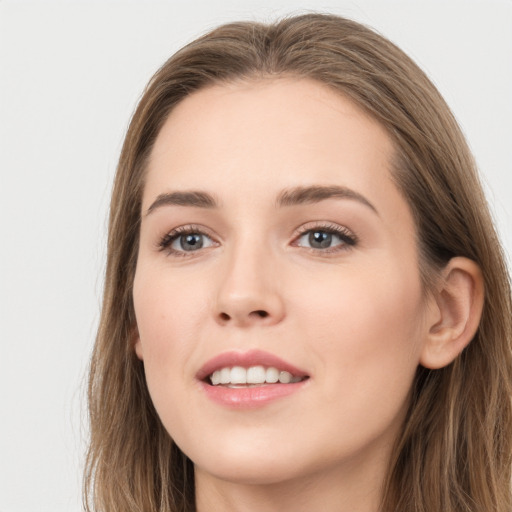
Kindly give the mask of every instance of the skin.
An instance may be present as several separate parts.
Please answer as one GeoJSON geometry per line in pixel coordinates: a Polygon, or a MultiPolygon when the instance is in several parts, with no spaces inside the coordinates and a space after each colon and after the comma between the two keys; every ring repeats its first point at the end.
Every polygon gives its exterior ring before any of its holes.
{"type": "Polygon", "coordinates": [[[414,224],[409,207],[391,178],[392,143],[383,128],[347,99],[312,81],[277,79],[209,87],[188,97],[175,108],[160,132],[151,155],[143,197],[140,246],[133,293],[137,323],[136,353],[144,362],[149,391],[160,418],[170,435],[195,464],[197,511],[298,511],[377,512],[392,445],[403,421],[413,378],[433,333],[440,335],[443,317],[435,300],[422,291],[414,224]],[[308,372],[309,379],[300,391],[257,408],[236,410],[214,403],[205,396],[196,378],[197,371],[210,359],[224,351],[265,350],[308,372]],[[354,198],[334,197],[311,203],[276,206],[276,198],[286,189],[313,185],[345,187],[364,197],[372,207],[354,198]],[[192,225],[195,232],[206,233],[203,248],[193,251],[170,252],[159,244],[176,227],[192,225]],[[208,192],[219,202],[216,208],[166,204],[148,210],[161,194],[189,190],[208,192]],[[339,226],[358,240],[352,246],[335,237],[329,249],[312,248],[301,230],[320,228],[339,226]]]}

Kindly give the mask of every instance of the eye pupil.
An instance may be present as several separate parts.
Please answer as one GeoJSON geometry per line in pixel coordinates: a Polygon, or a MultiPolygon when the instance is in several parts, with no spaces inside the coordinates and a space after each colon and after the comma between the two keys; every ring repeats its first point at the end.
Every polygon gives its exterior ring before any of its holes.
{"type": "Polygon", "coordinates": [[[330,247],[332,242],[332,234],[324,231],[312,231],[309,235],[309,242],[312,248],[323,248],[330,247]]]}
{"type": "Polygon", "coordinates": [[[203,244],[203,239],[202,235],[195,233],[188,234],[180,236],[180,245],[183,250],[188,251],[194,250],[202,248],[203,244]]]}

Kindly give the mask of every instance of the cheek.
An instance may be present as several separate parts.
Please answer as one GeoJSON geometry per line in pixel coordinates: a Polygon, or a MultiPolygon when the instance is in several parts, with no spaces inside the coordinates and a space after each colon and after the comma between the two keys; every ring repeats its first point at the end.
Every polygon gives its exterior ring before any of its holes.
{"type": "Polygon", "coordinates": [[[383,262],[379,267],[373,269],[368,266],[353,266],[345,268],[337,268],[321,279],[302,281],[294,295],[297,306],[302,311],[300,316],[305,315],[304,328],[311,324],[321,338],[324,326],[328,332],[325,341],[366,339],[374,342],[376,348],[381,347],[386,340],[391,342],[404,335],[412,336],[420,325],[423,308],[422,301],[422,293],[419,275],[415,268],[408,271],[396,264],[383,262]]]}
{"type": "Polygon", "coordinates": [[[205,298],[201,296],[201,290],[182,282],[174,277],[170,278],[162,269],[142,268],[138,269],[135,277],[133,294],[135,311],[139,335],[139,342],[149,387],[153,387],[160,381],[164,383],[170,380],[176,382],[184,377],[188,361],[195,348],[190,343],[190,339],[198,340],[200,328],[205,322],[205,298]]]}
{"type": "Polygon", "coordinates": [[[415,267],[409,271],[394,264],[382,265],[372,271],[366,266],[360,268],[352,267],[346,272],[342,269],[328,278],[321,280],[323,284],[312,289],[309,297],[305,294],[297,297],[301,302],[301,330],[311,342],[315,352],[315,364],[319,375],[325,376],[325,386],[346,397],[345,403],[351,403],[356,410],[359,400],[375,402],[375,407],[380,407],[379,402],[393,396],[396,400],[394,407],[398,407],[408,394],[418,363],[423,337],[423,302],[420,282],[415,267]],[[378,271],[386,267],[386,272],[378,271]]]}

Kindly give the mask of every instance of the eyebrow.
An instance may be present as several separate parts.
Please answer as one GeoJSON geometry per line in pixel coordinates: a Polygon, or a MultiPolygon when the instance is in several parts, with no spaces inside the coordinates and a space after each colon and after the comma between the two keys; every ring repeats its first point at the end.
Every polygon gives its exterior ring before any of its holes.
{"type": "MultiPolygon", "coordinates": [[[[369,208],[378,215],[377,209],[361,194],[349,188],[340,186],[330,185],[313,185],[311,186],[301,186],[283,190],[278,196],[276,202],[276,207],[284,207],[305,204],[310,204],[333,198],[337,198],[354,200],[369,208]]],[[[213,209],[218,208],[219,204],[217,200],[210,194],[203,191],[177,191],[160,194],[146,211],[147,216],[156,209],[163,206],[180,206],[213,209]]]]}
{"type": "Polygon", "coordinates": [[[276,202],[277,206],[290,206],[315,203],[332,198],[337,198],[354,200],[369,208],[378,215],[378,211],[372,203],[361,194],[349,188],[340,186],[330,185],[326,186],[314,185],[313,186],[297,187],[283,191],[279,195],[276,202]]]}
{"type": "Polygon", "coordinates": [[[157,208],[164,206],[183,206],[203,208],[208,208],[210,209],[218,207],[218,203],[213,196],[206,192],[200,191],[177,191],[175,192],[165,193],[158,195],[155,201],[151,205],[146,212],[146,215],[148,215],[157,208]]]}

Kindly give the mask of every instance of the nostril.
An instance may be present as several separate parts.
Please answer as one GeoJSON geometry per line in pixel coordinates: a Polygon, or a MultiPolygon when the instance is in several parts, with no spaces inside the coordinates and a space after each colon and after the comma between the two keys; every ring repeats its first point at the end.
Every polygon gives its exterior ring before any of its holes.
{"type": "MultiPolygon", "coordinates": [[[[264,319],[270,316],[270,315],[267,311],[263,310],[255,310],[253,311],[252,311],[248,314],[247,318],[252,318],[254,319],[259,318],[264,319]]],[[[220,312],[219,315],[219,319],[223,322],[228,322],[232,320],[233,319],[238,317],[238,315],[236,315],[232,316],[224,312],[220,312]]]]}

